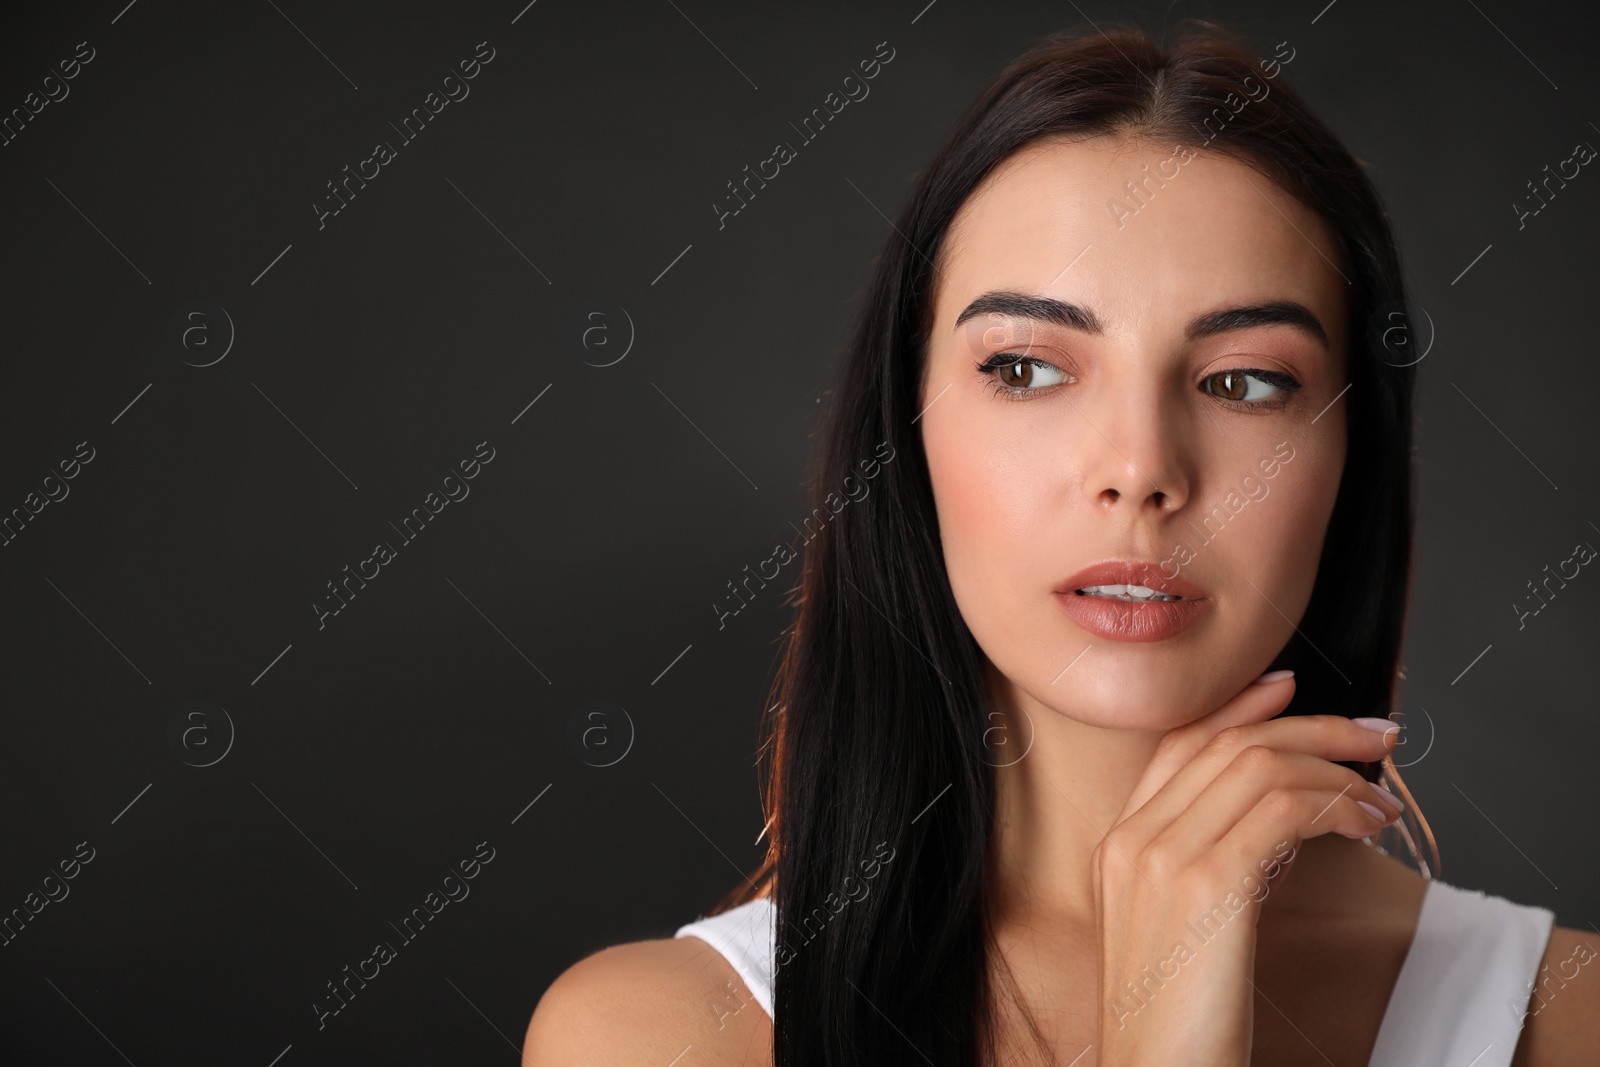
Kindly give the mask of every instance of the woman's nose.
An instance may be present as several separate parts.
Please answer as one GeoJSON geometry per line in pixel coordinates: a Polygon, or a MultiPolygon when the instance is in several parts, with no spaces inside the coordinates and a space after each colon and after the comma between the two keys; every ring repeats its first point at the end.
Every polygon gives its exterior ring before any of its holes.
{"type": "Polygon", "coordinates": [[[1187,433],[1180,413],[1152,387],[1111,399],[1109,392],[1104,402],[1079,402],[1074,405],[1087,426],[1083,470],[1083,490],[1091,503],[1103,507],[1119,506],[1124,510],[1170,513],[1181,508],[1189,496],[1190,451],[1186,443],[1187,433]]]}

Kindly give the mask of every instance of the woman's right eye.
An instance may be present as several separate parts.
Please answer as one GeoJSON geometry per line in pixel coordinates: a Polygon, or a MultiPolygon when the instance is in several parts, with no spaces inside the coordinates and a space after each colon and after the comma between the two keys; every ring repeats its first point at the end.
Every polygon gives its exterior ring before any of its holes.
{"type": "Polygon", "coordinates": [[[1002,353],[994,356],[976,366],[977,371],[993,378],[997,390],[1014,398],[1024,393],[1037,392],[1045,388],[1074,380],[1071,375],[1053,365],[1033,357],[1002,353]]]}

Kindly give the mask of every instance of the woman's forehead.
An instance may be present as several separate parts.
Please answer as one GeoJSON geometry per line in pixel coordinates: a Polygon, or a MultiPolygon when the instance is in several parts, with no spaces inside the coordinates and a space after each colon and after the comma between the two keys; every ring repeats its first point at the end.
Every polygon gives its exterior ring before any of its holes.
{"type": "Polygon", "coordinates": [[[1197,313],[1216,306],[1276,299],[1303,302],[1334,330],[1342,324],[1347,276],[1332,229],[1312,211],[1255,169],[1223,155],[1150,140],[1104,137],[1081,141],[1037,144],[1015,153],[994,170],[965,202],[952,223],[940,264],[937,332],[949,330],[971,299],[994,288],[1041,292],[1094,307],[1111,334],[1133,326],[1186,323],[1197,313]]]}

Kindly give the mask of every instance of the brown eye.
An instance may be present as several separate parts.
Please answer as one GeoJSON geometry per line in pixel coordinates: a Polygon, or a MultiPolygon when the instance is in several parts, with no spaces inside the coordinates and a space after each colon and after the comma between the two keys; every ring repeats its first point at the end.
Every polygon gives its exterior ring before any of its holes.
{"type": "Polygon", "coordinates": [[[1240,401],[1244,400],[1248,391],[1246,380],[1246,375],[1237,371],[1227,371],[1213,378],[1220,383],[1220,395],[1227,399],[1240,401]]]}
{"type": "Polygon", "coordinates": [[[1020,357],[1000,354],[976,366],[979,372],[992,377],[996,388],[1006,394],[1016,396],[1026,393],[1038,392],[1047,387],[1074,380],[1071,375],[1053,365],[1033,357],[1020,357]]]}
{"type": "Polygon", "coordinates": [[[1289,376],[1273,371],[1258,369],[1231,369],[1208,376],[1203,391],[1230,403],[1256,407],[1269,407],[1287,402],[1289,395],[1299,390],[1301,384],[1289,376]]]}
{"type": "Polygon", "coordinates": [[[998,373],[998,377],[1002,384],[1010,387],[1025,388],[1031,384],[1033,379],[1033,365],[1024,361],[1018,361],[1000,369],[998,373]]]}

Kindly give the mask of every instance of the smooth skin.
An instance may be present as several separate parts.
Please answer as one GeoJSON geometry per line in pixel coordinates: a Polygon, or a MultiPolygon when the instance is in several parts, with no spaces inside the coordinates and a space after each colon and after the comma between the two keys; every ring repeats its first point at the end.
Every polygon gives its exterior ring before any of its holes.
{"type": "MultiPolygon", "coordinates": [[[[1253,683],[1291,636],[1309,601],[1343,467],[1347,276],[1330,228],[1258,171],[1209,151],[1173,164],[1174,147],[1123,136],[1033,144],[995,168],[957,215],[941,256],[920,420],[948,574],[962,615],[983,650],[995,726],[1023,758],[999,758],[994,884],[998,959],[1058,1063],[1082,1067],[1315,1063],[1365,1065],[1413,934],[1426,882],[1361,841],[1395,818],[1396,804],[1335,761],[1378,760],[1398,743],[1394,734],[1333,715],[1273,719],[1293,699],[1294,679],[1253,683]],[[1081,629],[1060,608],[1051,589],[1083,566],[1109,558],[1167,562],[1206,591],[1207,611],[1183,633],[1157,642],[1112,641],[1081,629]],[[1321,327],[1279,321],[1195,334],[1191,325],[1220,310],[1296,303],[1321,327]],[[1045,315],[982,311],[957,324],[973,300],[998,292],[1074,304],[1065,324],[1045,315]],[[1149,166],[1171,175],[1133,214],[1108,208],[1149,166]],[[1171,976],[1140,1000],[1127,991],[1152,971],[1171,976]],[[1232,491],[1231,521],[1198,529],[1232,491]],[[1210,913],[1216,933],[1202,943],[1191,925],[1210,913]]],[[[730,966],[706,943],[689,937],[616,945],[572,965],[545,992],[528,1027],[523,1059],[538,1064],[770,1064],[771,1024],[730,966]]],[[[1513,1067],[1579,1064],[1600,1047],[1600,981],[1584,971],[1525,1022],[1513,1067]]],[[[1024,1021],[1001,1009],[1003,1061],[1035,1062],[1024,1021]]],[[[1545,951],[1552,973],[1580,942],[1600,952],[1591,932],[1557,926],[1545,951]]]]}

